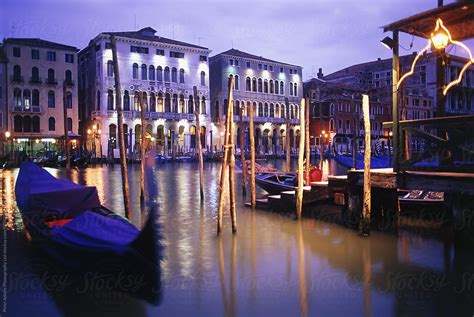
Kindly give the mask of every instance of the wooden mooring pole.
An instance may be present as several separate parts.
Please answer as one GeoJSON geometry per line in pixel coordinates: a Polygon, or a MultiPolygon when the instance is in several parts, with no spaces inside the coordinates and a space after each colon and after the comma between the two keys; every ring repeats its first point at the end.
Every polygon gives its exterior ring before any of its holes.
{"type": "Polygon", "coordinates": [[[285,141],[286,155],[286,171],[289,172],[291,171],[290,158],[291,160],[290,140],[290,125],[291,123],[290,118],[289,99],[285,97],[285,101],[286,121],[285,141]]]}
{"type": "Polygon", "coordinates": [[[126,153],[123,126],[123,113],[121,93],[121,87],[117,54],[115,34],[111,34],[111,45],[113,60],[113,67],[115,83],[116,105],[118,122],[119,142],[120,156],[121,164],[122,184],[124,207],[125,215],[129,220],[131,217],[130,201],[127,168],[126,153]]]}
{"type": "Polygon", "coordinates": [[[197,88],[196,86],[193,86],[194,101],[196,106],[195,107],[196,130],[196,135],[198,140],[197,144],[199,161],[199,169],[200,191],[200,198],[202,202],[204,199],[204,192],[203,187],[204,189],[203,172],[203,158],[202,151],[201,134],[200,117],[199,119],[200,109],[200,104],[198,95],[197,88]]]}
{"type": "Polygon", "coordinates": [[[298,163],[298,180],[297,195],[296,204],[297,218],[300,219],[302,213],[303,191],[304,182],[303,173],[304,166],[303,161],[304,154],[305,138],[305,132],[301,130],[303,130],[305,126],[305,100],[302,97],[300,107],[300,138],[299,142],[298,163]]]}
{"type": "MultiPolygon", "coordinates": [[[[226,121],[226,126],[224,140],[224,156],[221,171],[219,187],[219,194],[218,217],[217,234],[221,234],[222,228],[223,202],[224,195],[225,178],[229,155],[233,156],[233,134],[232,130],[233,120],[233,97],[234,77],[229,77],[229,94],[226,121]]],[[[235,204],[234,177],[234,171],[235,157],[229,159],[231,160],[229,172],[230,208],[230,212],[232,223],[232,230],[234,234],[237,229],[236,225],[235,204]]]]}
{"type": "Polygon", "coordinates": [[[305,161],[306,185],[310,187],[310,163],[311,165],[310,158],[311,154],[310,147],[310,114],[309,116],[310,110],[310,99],[308,95],[305,100],[305,151],[306,163],[305,161]]]}
{"type": "Polygon", "coordinates": [[[68,178],[70,177],[69,172],[70,174],[70,161],[69,140],[68,128],[67,111],[67,94],[66,81],[64,81],[63,86],[63,107],[64,139],[64,150],[66,157],[66,174],[68,178]]]}
{"type": "Polygon", "coordinates": [[[144,97],[144,93],[143,92],[139,92],[139,101],[141,113],[141,136],[140,149],[141,153],[140,172],[141,170],[140,177],[140,203],[144,206],[145,198],[145,143],[145,111],[146,111],[145,107],[145,103],[146,101],[144,97]]]}
{"type": "Polygon", "coordinates": [[[371,191],[370,168],[371,148],[370,121],[369,96],[364,94],[362,96],[362,105],[364,125],[365,135],[364,158],[364,173],[363,196],[363,201],[362,218],[360,224],[360,234],[366,236],[370,234],[370,225],[371,203],[371,191]]]}
{"type": "Polygon", "coordinates": [[[250,147],[251,169],[251,206],[254,207],[256,206],[256,193],[255,172],[255,154],[254,123],[254,106],[255,105],[251,104],[249,114],[249,125],[250,147]]]}
{"type": "MultiPolygon", "coordinates": [[[[245,105],[241,105],[239,108],[239,123],[240,131],[239,140],[240,150],[240,154],[242,165],[242,192],[245,197],[246,194],[247,171],[247,167],[245,155],[245,125],[243,120],[244,110],[245,105]]],[[[252,107],[252,105],[249,106],[252,107]]]]}

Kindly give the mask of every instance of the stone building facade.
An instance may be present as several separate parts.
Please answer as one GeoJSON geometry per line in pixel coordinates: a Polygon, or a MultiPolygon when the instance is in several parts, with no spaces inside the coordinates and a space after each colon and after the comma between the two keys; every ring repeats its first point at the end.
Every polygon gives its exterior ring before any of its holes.
{"type": "MultiPolygon", "coordinates": [[[[244,52],[235,49],[231,49],[210,58],[211,96],[211,110],[212,120],[220,132],[217,142],[218,146],[223,144],[224,127],[228,104],[228,80],[230,76],[234,77],[235,85],[233,93],[234,105],[234,123],[238,123],[240,109],[243,108],[243,120],[248,123],[249,107],[254,106],[255,142],[257,153],[281,154],[284,149],[288,117],[290,121],[290,142],[292,148],[296,148],[298,136],[300,132],[299,123],[300,100],[303,96],[302,73],[302,67],[276,61],[244,52]]],[[[236,141],[240,134],[240,128],[236,125],[236,141]]],[[[248,129],[246,129],[246,143],[248,147],[248,129]]]]}

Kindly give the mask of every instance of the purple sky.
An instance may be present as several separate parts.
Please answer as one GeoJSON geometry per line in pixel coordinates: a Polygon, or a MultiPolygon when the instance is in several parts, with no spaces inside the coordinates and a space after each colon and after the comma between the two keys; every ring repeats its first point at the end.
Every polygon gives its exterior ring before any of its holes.
{"type": "MultiPolygon", "coordinates": [[[[391,56],[391,52],[378,43],[385,35],[379,27],[407,16],[435,7],[438,0],[294,0],[248,0],[234,1],[212,0],[137,0],[133,1],[113,0],[3,0],[0,12],[0,37],[36,37],[84,48],[91,38],[104,31],[127,31],[148,26],[154,27],[159,35],[176,39],[209,47],[214,55],[232,47],[269,58],[303,66],[304,80],[316,73],[319,67],[327,74],[352,64],[373,60],[378,57],[387,58],[391,56]]],[[[401,45],[408,47],[412,37],[401,36],[401,45]]],[[[416,38],[414,50],[424,46],[425,40],[416,38]]],[[[410,53],[401,49],[401,54],[410,53]]]]}

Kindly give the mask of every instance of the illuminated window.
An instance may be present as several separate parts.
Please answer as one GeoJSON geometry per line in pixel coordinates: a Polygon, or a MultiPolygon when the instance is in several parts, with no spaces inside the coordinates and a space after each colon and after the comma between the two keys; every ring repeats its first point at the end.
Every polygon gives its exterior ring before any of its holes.
{"type": "Polygon", "coordinates": [[[150,65],[149,68],[149,72],[148,76],[149,80],[150,80],[154,81],[155,79],[155,69],[153,65],[150,65]]]}
{"type": "Polygon", "coordinates": [[[185,77],[184,79],[185,73],[184,69],[180,69],[180,73],[179,80],[180,83],[184,83],[185,81],[185,77]]]}
{"type": "Polygon", "coordinates": [[[200,76],[200,78],[201,86],[205,86],[206,84],[206,75],[204,71],[201,71],[200,76]]]}
{"type": "Polygon", "coordinates": [[[142,64],[141,69],[141,78],[142,80],[146,80],[147,78],[147,66],[144,64],[142,64]]]}
{"type": "Polygon", "coordinates": [[[138,79],[138,64],[136,63],[134,63],[132,69],[132,78],[134,79],[138,79]]]}
{"type": "Polygon", "coordinates": [[[176,83],[177,81],[177,70],[174,66],[171,71],[171,81],[176,83]]]}
{"type": "Polygon", "coordinates": [[[108,62],[107,60],[107,72],[106,72],[108,77],[113,77],[113,63],[110,59],[108,62]]]}

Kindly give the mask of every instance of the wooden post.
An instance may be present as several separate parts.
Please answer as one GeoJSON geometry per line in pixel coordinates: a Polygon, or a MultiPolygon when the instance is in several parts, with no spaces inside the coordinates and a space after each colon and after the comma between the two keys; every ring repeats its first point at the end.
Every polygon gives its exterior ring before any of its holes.
{"type": "Polygon", "coordinates": [[[228,107],[228,111],[226,117],[226,124],[224,140],[224,154],[223,161],[221,169],[220,181],[219,186],[219,194],[218,215],[217,234],[220,234],[222,230],[222,224],[223,202],[224,194],[225,178],[229,152],[228,149],[228,145],[233,141],[228,138],[230,137],[229,130],[232,123],[232,119],[229,115],[229,109],[233,104],[233,77],[229,77],[229,90],[228,107]]]}
{"type": "Polygon", "coordinates": [[[200,190],[200,195],[201,201],[204,200],[204,192],[203,187],[204,189],[203,172],[203,157],[202,153],[201,132],[200,121],[199,117],[200,111],[200,104],[198,95],[197,88],[196,86],[193,86],[193,90],[195,106],[196,131],[198,152],[199,162],[199,168],[200,190]]]}
{"type": "Polygon", "coordinates": [[[305,105],[305,152],[306,162],[305,166],[306,178],[306,185],[310,187],[310,158],[311,154],[310,147],[310,132],[309,134],[310,126],[310,115],[309,117],[310,109],[310,98],[306,96],[305,105]]]}
{"type": "Polygon", "coordinates": [[[70,161],[69,140],[68,132],[67,115],[67,96],[66,98],[67,92],[66,85],[66,81],[64,81],[63,86],[63,109],[64,129],[64,135],[65,139],[64,140],[65,144],[64,145],[64,149],[66,157],[66,174],[69,179],[70,167],[70,161]]]}
{"type": "Polygon", "coordinates": [[[140,187],[141,191],[140,196],[140,201],[143,205],[145,201],[145,109],[145,103],[144,96],[143,92],[139,92],[139,101],[141,112],[141,140],[140,144],[141,148],[141,165],[140,163],[141,170],[140,187]]]}
{"type": "Polygon", "coordinates": [[[290,117],[289,102],[288,98],[285,98],[286,121],[285,141],[286,155],[286,170],[287,172],[291,172],[291,168],[290,161],[291,157],[290,146],[290,123],[291,125],[290,117]]]}
{"type": "Polygon", "coordinates": [[[246,191],[247,171],[247,166],[246,162],[244,146],[245,142],[245,126],[243,120],[243,116],[244,106],[240,106],[239,116],[239,120],[240,134],[239,139],[241,156],[242,168],[242,191],[243,195],[246,195],[246,191]]]}
{"type": "MultiPolygon", "coordinates": [[[[234,173],[235,167],[234,140],[233,125],[233,106],[234,102],[232,99],[232,103],[229,103],[228,112],[228,117],[230,118],[229,129],[229,142],[226,149],[230,155],[229,178],[230,213],[232,226],[232,232],[236,234],[237,228],[236,223],[235,200],[235,177],[234,173]]],[[[234,86],[234,80],[232,76],[230,86],[230,91],[232,91],[234,86]]],[[[231,100],[231,94],[228,99],[231,100]]]]}
{"type": "Polygon", "coordinates": [[[305,127],[305,101],[302,97],[300,107],[300,138],[299,142],[298,165],[298,180],[297,197],[296,202],[297,218],[300,219],[302,213],[303,191],[304,182],[303,175],[303,168],[304,170],[303,161],[305,141],[305,132],[301,130],[305,127]]]}
{"type": "Polygon", "coordinates": [[[370,172],[370,168],[371,148],[370,144],[371,140],[370,131],[370,121],[369,100],[369,96],[364,93],[362,102],[362,106],[364,122],[365,137],[364,164],[364,174],[363,197],[363,203],[362,218],[360,224],[360,233],[363,235],[370,235],[370,224],[371,202],[371,193],[370,172]]]}
{"type": "Polygon", "coordinates": [[[255,172],[255,150],[254,129],[254,106],[252,103],[249,110],[249,127],[250,147],[251,169],[251,206],[254,207],[256,206],[256,193],[255,172]]]}
{"type": "Polygon", "coordinates": [[[323,140],[325,140],[324,136],[322,132],[324,130],[323,127],[323,117],[322,102],[319,103],[320,119],[320,127],[321,131],[320,138],[320,168],[322,172],[323,170],[323,159],[324,161],[323,152],[324,149],[323,140]]]}
{"type": "Polygon", "coordinates": [[[122,182],[122,186],[124,206],[125,215],[129,220],[131,217],[130,200],[128,180],[125,146],[123,126],[123,113],[121,93],[121,85],[120,81],[118,60],[117,56],[116,41],[115,34],[111,34],[111,45],[113,60],[113,66],[115,83],[116,105],[118,122],[119,144],[121,166],[122,182]]]}
{"type": "Polygon", "coordinates": [[[399,109],[398,102],[399,104],[397,86],[399,79],[399,35],[398,31],[393,31],[393,49],[392,82],[392,101],[393,135],[393,140],[392,145],[394,150],[393,154],[393,171],[398,173],[399,167],[399,161],[398,156],[400,151],[399,138],[399,109]]]}

